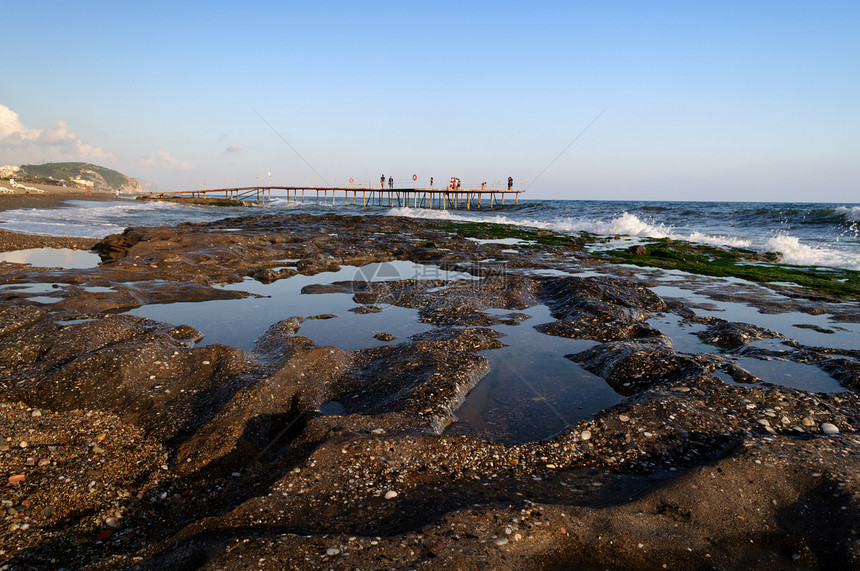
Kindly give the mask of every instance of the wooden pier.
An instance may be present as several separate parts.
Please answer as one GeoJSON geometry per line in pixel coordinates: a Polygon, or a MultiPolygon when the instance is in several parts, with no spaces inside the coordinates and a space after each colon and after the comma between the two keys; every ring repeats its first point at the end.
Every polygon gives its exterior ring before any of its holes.
{"type": "Polygon", "coordinates": [[[251,204],[270,207],[274,190],[276,199],[282,190],[288,203],[313,203],[325,205],[382,206],[439,209],[480,209],[486,205],[491,209],[504,205],[506,196],[513,198],[516,205],[522,190],[472,189],[336,187],[286,186],[248,186],[242,187],[189,190],[152,193],[141,198],[153,200],[169,199],[210,201],[224,204],[232,201],[238,204],[251,204]]]}

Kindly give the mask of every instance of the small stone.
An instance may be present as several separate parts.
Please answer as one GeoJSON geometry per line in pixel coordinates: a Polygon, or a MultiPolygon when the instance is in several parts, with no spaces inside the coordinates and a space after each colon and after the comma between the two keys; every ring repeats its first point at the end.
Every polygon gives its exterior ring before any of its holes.
{"type": "Polygon", "coordinates": [[[517,541],[518,541],[522,540],[522,536],[520,533],[516,533],[514,536],[514,540],[517,541]]]}
{"type": "Polygon", "coordinates": [[[509,541],[507,538],[503,537],[495,540],[494,543],[498,546],[506,545],[509,541]]]}
{"type": "Polygon", "coordinates": [[[583,430],[580,434],[580,436],[581,440],[586,441],[591,439],[592,435],[590,431],[588,430],[583,430]]]}
{"type": "Polygon", "coordinates": [[[109,529],[104,529],[99,533],[97,537],[97,541],[104,541],[110,538],[113,534],[113,530],[109,529]]]}
{"type": "Polygon", "coordinates": [[[32,411],[32,417],[40,417],[42,416],[42,412],[40,410],[36,409],[32,411]]]}
{"type": "Polygon", "coordinates": [[[629,422],[630,419],[629,416],[625,415],[619,415],[619,420],[624,423],[629,422]]]}
{"type": "Polygon", "coordinates": [[[326,555],[329,556],[334,556],[339,554],[340,550],[336,548],[328,548],[326,551],[326,555]]]}
{"type": "Polygon", "coordinates": [[[15,475],[9,476],[8,481],[9,484],[19,484],[25,481],[26,478],[24,474],[19,474],[15,475]]]}
{"type": "Polygon", "coordinates": [[[105,523],[109,528],[115,528],[119,527],[119,523],[117,519],[114,517],[110,517],[106,518],[105,523]]]}
{"type": "Polygon", "coordinates": [[[556,469],[557,466],[555,464],[551,464],[551,463],[546,465],[546,468],[551,470],[556,469]]]}
{"type": "Polygon", "coordinates": [[[814,421],[808,417],[804,417],[801,422],[801,424],[805,427],[811,427],[815,425],[814,421]]]}
{"type": "Polygon", "coordinates": [[[48,518],[52,517],[54,514],[54,510],[50,507],[44,507],[40,512],[40,513],[43,517],[48,518]]]}
{"type": "Polygon", "coordinates": [[[829,435],[839,434],[839,429],[834,424],[825,422],[821,424],[821,430],[824,434],[829,435]]]}
{"type": "Polygon", "coordinates": [[[23,448],[27,448],[29,445],[30,444],[26,441],[22,441],[19,443],[19,447],[23,449],[23,448]]]}
{"type": "Polygon", "coordinates": [[[385,493],[384,499],[388,500],[392,499],[398,496],[398,492],[391,490],[390,490],[385,493]]]}
{"type": "Polygon", "coordinates": [[[93,446],[92,451],[95,454],[102,454],[106,451],[104,449],[99,446],[93,446]]]}

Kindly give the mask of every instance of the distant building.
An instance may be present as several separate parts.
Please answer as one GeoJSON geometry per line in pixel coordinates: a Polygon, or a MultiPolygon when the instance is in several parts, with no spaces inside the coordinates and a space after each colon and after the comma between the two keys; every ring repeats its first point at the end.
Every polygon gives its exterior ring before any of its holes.
{"type": "Polygon", "coordinates": [[[18,166],[12,165],[2,165],[0,168],[0,178],[12,178],[20,169],[18,166]]]}
{"type": "Polygon", "coordinates": [[[87,188],[91,189],[95,186],[93,181],[86,180],[79,178],[70,178],[70,181],[74,184],[79,188],[83,189],[87,189],[87,188]]]}

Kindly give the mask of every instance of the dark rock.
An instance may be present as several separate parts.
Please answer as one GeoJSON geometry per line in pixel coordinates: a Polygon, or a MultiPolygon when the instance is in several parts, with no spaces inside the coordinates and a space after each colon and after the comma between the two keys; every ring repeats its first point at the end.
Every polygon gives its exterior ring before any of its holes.
{"type": "Polygon", "coordinates": [[[653,337],[661,336],[660,332],[644,322],[652,311],[664,311],[667,305],[660,297],[644,287],[613,278],[589,278],[565,277],[546,280],[540,291],[540,299],[550,307],[552,315],[559,321],[535,327],[540,331],[550,335],[604,341],[653,337]]]}
{"type": "Polygon", "coordinates": [[[571,360],[581,363],[585,369],[605,379],[620,394],[631,395],[647,389],[659,383],[683,381],[699,377],[713,371],[716,363],[713,358],[701,355],[690,355],[679,353],[662,343],[645,343],[629,341],[619,341],[600,345],[579,353],[566,356],[571,360]]]}
{"type": "Polygon", "coordinates": [[[735,322],[729,322],[721,321],[696,334],[704,341],[711,344],[729,349],[735,349],[744,345],[752,341],[769,338],[782,339],[786,338],[778,333],[752,324],[735,322]]]}

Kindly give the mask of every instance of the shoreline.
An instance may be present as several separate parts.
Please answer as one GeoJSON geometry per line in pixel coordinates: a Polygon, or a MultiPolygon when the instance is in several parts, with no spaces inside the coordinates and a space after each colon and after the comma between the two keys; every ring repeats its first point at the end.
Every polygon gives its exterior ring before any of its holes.
{"type": "MultiPolygon", "coordinates": [[[[849,533],[860,524],[860,350],[799,344],[764,326],[720,318],[718,303],[746,303],[766,313],[791,313],[811,335],[839,335],[811,330],[818,315],[838,317],[846,328],[860,312],[858,304],[786,287],[784,297],[762,286],[611,264],[586,252],[590,237],[539,233],[530,245],[514,246],[470,241],[475,225],[382,216],[274,214],[171,227],[129,229],[94,245],[104,260],[97,268],[68,270],[16,266],[1,274],[0,323],[0,434],[7,436],[0,460],[14,512],[0,536],[7,547],[0,563],[41,567],[59,556],[71,569],[94,564],[120,568],[200,565],[231,567],[250,560],[272,569],[288,566],[319,568],[463,567],[484,560],[489,568],[603,567],[688,569],[756,565],[846,568],[860,563],[860,548],[849,533]],[[523,327],[524,316],[540,304],[552,317],[535,329],[554,339],[593,340],[592,348],[563,356],[624,396],[622,401],[543,440],[508,445],[493,437],[450,433],[463,402],[490,369],[485,355],[507,343],[493,327],[523,327]],[[264,302],[252,291],[298,276],[316,276],[324,281],[303,287],[301,296],[349,295],[358,320],[393,307],[413,310],[429,330],[355,352],[319,345],[304,335],[318,320],[336,324],[344,315],[270,312],[267,329],[248,352],[224,344],[198,345],[202,332],[182,323],[178,305],[169,324],[126,314],[132,308],[155,304],[264,302]],[[330,281],[324,272],[400,260],[471,274],[471,280],[402,279],[380,282],[330,281]],[[749,357],[826,371],[846,391],[823,394],[769,384],[741,367],[749,357]],[[714,349],[700,353],[682,352],[651,318],[669,315],[714,349]],[[673,297],[656,295],[655,286],[673,292],[673,297]]],[[[216,326],[234,318],[222,308],[216,326]]]]}
{"type": "Polygon", "coordinates": [[[81,200],[106,201],[115,199],[113,193],[107,192],[93,192],[89,194],[85,191],[64,187],[27,183],[26,185],[40,190],[43,192],[26,192],[20,189],[13,189],[10,185],[8,180],[0,180],[0,188],[7,192],[0,191],[0,211],[4,211],[22,208],[51,208],[61,205],[64,200],[81,200]]]}

